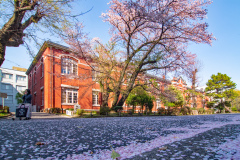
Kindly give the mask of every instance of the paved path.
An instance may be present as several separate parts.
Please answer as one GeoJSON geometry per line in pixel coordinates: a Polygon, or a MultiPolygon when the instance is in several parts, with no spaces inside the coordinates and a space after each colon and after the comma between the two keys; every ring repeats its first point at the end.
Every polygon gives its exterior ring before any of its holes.
{"type": "MultiPolygon", "coordinates": [[[[40,112],[32,112],[32,118],[31,116],[32,120],[39,119],[57,119],[68,118],[72,118],[70,116],[66,116],[62,115],[51,114],[40,112]]],[[[8,118],[11,119],[13,117],[15,117],[15,112],[12,112],[12,117],[10,117],[8,118]]],[[[18,121],[18,118],[17,119],[18,121]]]]}
{"type": "Polygon", "coordinates": [[[240,114],[219,115],[197,116],[163,117],[165,116],[147,117],[126,117],[104,118],[94,118],[90,119],[78,118],[73,119],[69,118],[56,118],[60,116],[39,113],[34,115],[32,120],[24,121],[6,119],[0,120],[0,159],[46,159],[103,159],[111,159],[112,148],[121,155],[120,159],[240,159],[240,150],[238,150],[240,141],[240,114]],[[44,145],[37,145],[39,141],[44,145]],[[230,151],[225,149],[230,147],[230,151]],[[221,147],[225,145],[229,147],[221,147]]]}

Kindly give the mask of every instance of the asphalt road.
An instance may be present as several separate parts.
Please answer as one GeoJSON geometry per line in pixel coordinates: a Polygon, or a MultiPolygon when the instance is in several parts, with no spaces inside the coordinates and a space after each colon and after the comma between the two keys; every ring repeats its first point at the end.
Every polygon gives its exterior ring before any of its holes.
{"type": "MultiPolygon", "coordinates": [[[[54,115],[35,113],[31,120],[18,120],[4,119],[0,120],[0,159],[79,159],[111,159],[112,148],[121,155],[120,159],[212,159],[221,159],[226,152],[220,151],[219,147],[230,140],[235,141],[240,135],[240,114],[192,116],[168,117],[161,116],[151,117],[126,117],[104,118],[94,118],[90,119],[76,118],[73,119],[54,115]]],[[[237,157],[239,153],[237,151],[229,153],[229,157],[233,156],[237,157]]]]}

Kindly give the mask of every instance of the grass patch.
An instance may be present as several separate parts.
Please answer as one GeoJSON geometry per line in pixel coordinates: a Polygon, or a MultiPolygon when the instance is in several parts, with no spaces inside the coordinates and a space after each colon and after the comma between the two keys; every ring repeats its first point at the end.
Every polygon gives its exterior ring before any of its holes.
{"type": "Polygon", "coordinates": [[[5,117],[6,117],[10,114],[6,113],[0,113],[0,118],[5,117]]]}

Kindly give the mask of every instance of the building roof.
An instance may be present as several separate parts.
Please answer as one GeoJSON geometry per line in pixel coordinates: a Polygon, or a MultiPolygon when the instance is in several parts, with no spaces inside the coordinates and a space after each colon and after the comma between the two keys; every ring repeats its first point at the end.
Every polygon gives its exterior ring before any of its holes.
{"type": "Polygon", "coordinates": [[[56,43],[49,41],[45,41],[35,57],[35,61],[34,59],[31,64],[27,70],[26,73],[28,75],[35,65],[38,60],[42,57],[42,55],[46,49],[46,48],[50,47],[54,47],[54,48],[63,50],[68,52],[72,52],[70,48],[56,43]]]}
{"type": "Polygon", "coordinates": [[[150,78],[153,78],[161,82],[167,83],[171,84],[171,81],[166,79],[161,78],[153,75],[149,74],[146,73],[145,75],[150,78]]]}
{"type": "Polygon", "coordinates": [[[187,85],[186,81],[180,76],[181,77],[176,78],[174,77],[172,81],[178,82],[180,79],[182,80],[183,84],[187,85]]]}
{"type": "Polygon", "coordinates": [[[25,72],[28,70],[26,68],[22,68],[14,66],[11,68],[14,70],[25,72]]]}

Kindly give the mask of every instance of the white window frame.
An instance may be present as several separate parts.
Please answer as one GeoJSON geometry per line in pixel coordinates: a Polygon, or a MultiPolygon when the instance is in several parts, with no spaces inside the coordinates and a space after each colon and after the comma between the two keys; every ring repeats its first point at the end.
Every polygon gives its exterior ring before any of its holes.
{"type": "Polygon", "coordinates": [[[69,74],[73,75],[77,75],[78,73],[78,68],[77,64],[79,64],[74,60],[70,58],[66,57],[62,57],[61,62],[61,73],[64,74],[71,75],[69,74]],[[76,71],[73,70],[75,69],[76,71]]]}
{"type": "Polygon", "coordinates": [[[41,77],[44,77],[44,68],[43,57],[41,60],[41,77]]]}
{"type": "Polygon", "coordinates": [[[17,75],[16,78],[17,81],[24,81],[22,82],[26,81],[26,76],[17,75]]]}
{"type": "Polygon", "coordinates": [[[12,80],[13,78],[13,74],[6,73],[2,73],[2,77],[5,79],[10,79],[12,80]],[[10,77],[11,77],[12,78],[10,78],[10,77]]]}
{"type": "Polygon", "coordinates": [[[161,101],[162,100],[158,99],[156,101],[156,106],[157,110],[159,108],[161,108],[161,101]]]}
{"type": "Polygon", "coordinates": [[[26,90],[26,86],[22,86],[18,85],[16,87],[18,92],[19,90],[20,92],[26,90]],[[19,89],[20,87],[21,89],[19,89]],[[24,89],[22,89],[22,88],[23,88],[24,89]]]}
{"type": "Polygon", "coordinates": [[[100,106],[99,101],[99,91],[94,91],[93,89],[92,94],[92,105],[95,106],[100,106]]]}
{"type": "Polygon", "coordinates": [[[62,104],[72,104],[70,105],[78,104],[78,90],[74,89],[66,88],[62,88],[62,92],[60,93],[62,93],[61,98],[62,104]],[[65,95],[65,101],[63,101],[63,95],[65,95]]]}

